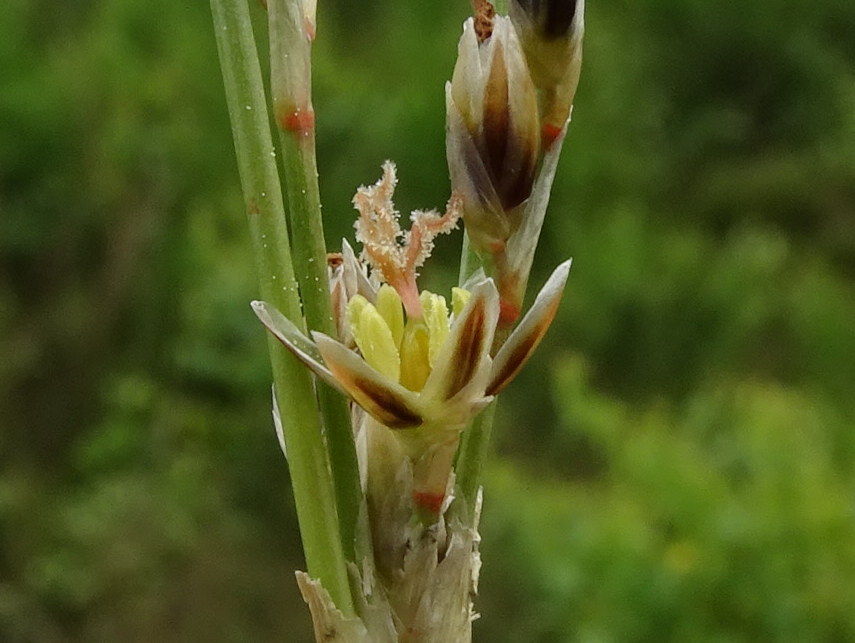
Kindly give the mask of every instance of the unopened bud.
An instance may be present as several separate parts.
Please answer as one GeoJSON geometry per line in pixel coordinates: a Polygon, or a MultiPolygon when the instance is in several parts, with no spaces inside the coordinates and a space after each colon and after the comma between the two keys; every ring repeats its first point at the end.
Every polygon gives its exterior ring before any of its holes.
{"type": "Polygon", "coordinates": [[[271,90],[276,120],[282,130],[301,137],[308,137],[314,131],[314,114],[311,102],[311,46],[315,36],[316,0],[267,0],[270,41],[271,73],[271,90]]]}
{"type": "Polygon", "coordinates": [[[462,195],[467,232],[475,246],[493,252],[501,250],[509,236],[518,228],[522,214],[520,206],[530,195],[540,154],[540,129],[535,88],[529,73],[520,43],[509,18],[494,16],[491,35],[481,40],[472,19],[467,20],[458,48],[458,57],[451,82],[446,85],[447,119],[447,152],[453,190],[462,195]]]}
{"type": "Polygon", "coordinates": [[[533,81],[540,94],[544,142],[548,145],[560,134],[569,117],[574,96],[578,85],[582,56],[582,42],[584,30],[584,0],[510,0],[509,15],[519,35],[533,81]]]}

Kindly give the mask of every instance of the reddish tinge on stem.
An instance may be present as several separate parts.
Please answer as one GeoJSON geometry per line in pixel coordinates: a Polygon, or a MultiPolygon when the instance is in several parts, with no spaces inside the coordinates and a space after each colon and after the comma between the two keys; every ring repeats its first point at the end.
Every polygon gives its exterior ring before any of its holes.
{"type": "Polygon", "coordinates": [[[299,108],[292,105],[286,106],[277,107],[276,114],[276,119],[279,126],[282,130],[293,134],[299,137],[307,137],[313,135],[315,124],[315,116],[312,108],[299,108]]]}

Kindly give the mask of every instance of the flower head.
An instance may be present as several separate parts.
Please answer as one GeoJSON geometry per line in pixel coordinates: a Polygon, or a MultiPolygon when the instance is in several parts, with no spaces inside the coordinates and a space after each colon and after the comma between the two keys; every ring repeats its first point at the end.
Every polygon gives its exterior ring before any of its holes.
{"type": "Polygon", "coordinates": [[[447,154],[453,190],[461,195],[464,221],[473,248],[481,255],[488,273],[495,278],[501,305],[500,323],[507,328],[519,318],[534,251],[540,234],[575,91],[581,58],[583,0],[512,0],[510,18],[495,15],[488,0],[475,1],[477,18],[467,20],[458,47],[459,52],[451,83],[446,84],[447,130],[447,154]]]}
{"type": "Polygon", "coordinates": [[[541,340],[555,315],[571,264],[567,261],[558,266],[539,293],[531,309],[492,358],[490,354],[498,316],[498,295],[492,279],[485,279],[467,291],[454,289],[452,311],[447,310],[444,298],[426,291],[420,294],[429,311],[422,319],[407,319],[401,309],[400,300],[392,289],[382,285],[376,292],[374,304],[361,295],[355,295],[348,304],[349,323],[356,343],[355,349],[320,332],[312,332],[310,340],[285,316],[265,302],[255,301],[251,305],[261,321],[283,344],[322,379],[343,392],[381,423],[392,429],[415,429],[440,426],[458,430],[513,379],[541,340]]]}
{"type": "MultiPolygon", "coordinates": [[[[384,284],[373,293],[374,299],[357,294],[347,303],[347,319],[356,346],[351,347],[318,331],[307,337],[291,321],[267,303],[255,300],[251,305],[261,321],[291,352],[323,380],[345,394],[377,422],[393,430],[414,462],[437,445],[456,444],[456,439],[469,420],[482,409],[516,376],[544,335],[556,313],[570,267],[569,260],[555,270],[538,295],[532,308],[494,356],[490,356],[499,314],[499,297],[493,282],[487,278],[467,291],[456,289],[452,296],[452,311],[448,310],[443,297],[424,291],[420,295],[425,313],[422,318],[406,318],[396,292],[384,284]]],[[[429,489],[416,488],[417,492],[444,495],[448,471],[441,477],[431,471],[429,489]]]]}
{"type": "MultiPolygon", "coordinates": [[[[413,467],[414,498],[436,513],[444,496],[459,435],[470,420],[516,375],[542,338],[555,315],[571,264],[565,261],[552,274],[525,318],[500,347],[494,346],[500,308],[499,295],[492,279],[482,279],[466,289],[452,288],[450,307],[444,297],[427,291],[417,292],[418,308],[409,307],[386,270],[397,269],[396,260],[409,256],[405,246],[387,245],[401,236],[400,229],[390,222],[398,220],[389,211],[366,223],[377,227],[359,232],[365,246],[364,252],[374,268],[371,274],[346,242],[331,271],[331,293],[339,340],[315,331],[308,337],[292,322],[266,302],[255,301],[251,305],[262,323],[295,355],[319,377],[345,394],[377,423],[393,432],[413,467]],[[384,243],[382,229],[388,237],[384,243]]],[[[364,197],[373,204],[384,203],[384,210],[391,208],[390,195],[369,194],[364,197]]],[[[378,183],[378,193],[387,187],[378,183]]]]}
{"type": "Polygon", "coordinates": [[[447,153],[453,188],[462,194],[465,220],[470,238],[476,247],[489,251],[499,250],[519,226],[522,212],[520,206],[530,195],[540,154],[539,121],[535,88],[528,71],[520,43],[509,18],[495,15],[489,37],[481,40],[474,19],[467,20],[458,47],[458,57],[451,82],[446,85],[447,125],[447,153]]]}

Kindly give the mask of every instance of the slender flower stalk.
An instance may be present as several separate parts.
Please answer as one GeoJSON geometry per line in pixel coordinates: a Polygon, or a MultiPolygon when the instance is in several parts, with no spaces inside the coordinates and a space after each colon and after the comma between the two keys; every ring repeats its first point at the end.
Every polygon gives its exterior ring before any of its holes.
{"type": "MultiPolygon", "coordinates": [[[[259,62],[247,4],[241,0],[211,0],[215,31],[256,263],[260,293],[302,325],[301,304],[297,292],[280,185],[275,163],[275,151],[270,132],[259,62]]],[[[311,381],[293,358],[274,341],[269,345],[277,407],[290,411],[282,419],[284,439],[290,458],[290,471],[307,565],[312,576],[320,579],[340,610],[346,615],[353,612],[338,518],[338,510],[330,466],[311,381]]]]}
{"type": "MultiPolygon", "coordinates": [[[[331,335],[335,334],[327,288],[326,255],[315,152],[315,120],[311,97],[311,48],[315,35],[315,0],[267,0],[271,64],[271,91],[275,121],[278,127],[290,227],[292,232],[292,249],[304,315],[309,327],[331,335]]],[[[334,480],[343,548],[348,559],[353,560],[359,508],[361,503],[356,454],[346,402],[327,386],[319,386],[318,391],[319,406],[326,434],[331,468],[334,480]]]]}

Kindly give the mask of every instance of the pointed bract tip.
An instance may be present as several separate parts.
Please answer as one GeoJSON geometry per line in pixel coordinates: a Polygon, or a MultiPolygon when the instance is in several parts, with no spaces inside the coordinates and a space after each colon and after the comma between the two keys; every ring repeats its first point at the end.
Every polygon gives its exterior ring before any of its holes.
{"type": "Polygon", "coordinates": [[[542,339],[555,317],[569,274],[571,260],[566,260],[555,269],[539,292],[531,308],[495,356],[490,380],[484,392],[488,395],[496,395],[503,390],[523,367],[542,339]]]}
{"type": "Polygon", "coordinates": [[[554,271],[552,276],[559,278],[565,283],[567,279],[572,265],[573,258],[569,258],[561,263],[554,271]]]}

